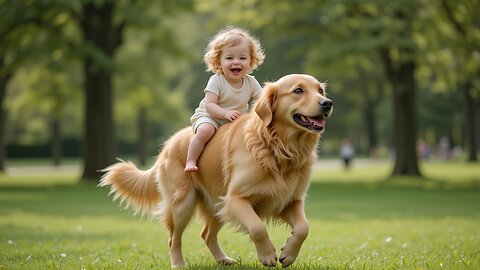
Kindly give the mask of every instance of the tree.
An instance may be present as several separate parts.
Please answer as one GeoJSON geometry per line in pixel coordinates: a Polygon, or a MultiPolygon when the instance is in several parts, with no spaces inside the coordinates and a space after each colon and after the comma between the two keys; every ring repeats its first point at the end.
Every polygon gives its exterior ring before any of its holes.
{"type": "MultiPolygon", "coordinates": [[[[268,19],[280,18],[276,30],[293,35],[309,36],[314,38],[305,40],[297,45],[297,49],[308,55],[305,59],[314,58],[327,60],[341,58],[345,55],[371,55],[376,53],[383,66],[384,73],[393,90],[394,118],[394,145],[396,156],[393,175],[421,175],[418,168],[415,148],[416,142],[416,120],[415,57],[416,49],[412,34],[414,30],[413,25],[418,7],[415,1],[407,0],[393,2],[353,0],[349,1],[304,1],[300,4],[287,1],[263,1],[255,6],[257,13],[249,11],[264,19],[259,19],[249,23],[254,26],[268,24],[268,19]],[[291,10],[296,10],[295,14],[291,14],[291,10]]],[[[238,17],[244,16],[251,20],[254,16],[243,11],[252,8],[251,3],[246,4],[240,9],[237,4],[233,4],[240,11],[238,17]]]]}
{"type": "MultiPolygon", "coordinates": [[[[79,59],[83,64],[83,86],[85,94],[85,108],[83,149],[84,167],[82,179],[97,179],[101,175],[98,171],[114,162],[116,143],[116,136],[114,128],[113,105],[114,100],[112,78],[121,69],[115,59],[115,55],[122,43],[125,28],[134,26],[145,29],[153,29],[161,31],[159,21],[165,20],[165,15],[170,15],[179,10],[188,9],[191,1],[164,1],[160,2],[152,1],[101,1],[91,0],[79,2],[73,1],[39,1],[30,2],[8,1],[0,2],[3,22],[0,27],[0,32],[9,38],[7,43],[2,41],[0,53],[2,60],[7,59],[3,57],[6,52],[9,61],[3,61],[1,73],[2,83],[11,77],[16,66],[23,68],[20,59],[11,56],[25,55],[28,60],[32,53],[23,53],[27,51],[38,52],[38,58],[47,61],[60,48],[67,59],[79,59]],[[25,44],[25,41],[19,42],[18,38],[36,41],[28,36],[35,35],[44,36],[46,31],[53,40],[48,43],[37,43],[23,51],[19,51],[15,44],[25,44]],[[25,25],[33,29],[25,31],[25,25]],[[25,10],[30,12],[21,12],[25,10]]],[[[165,38],[162,44],[156,44],[158,48],[176,48],[174,40],[165,38]]],[[[52,128],[54,137],[59,134],[59,123],[54,116],[52,128]]],[[[158,84],[158,80],[150,84],[158,84]]]]}
{"type": "MultiPolygon", "coordinates": [[[[69,121],[68,117],[69,113],[67,108],[74,107],[79,90],[74,84],[70,74],[77,70],[72,68],[73,64],[59,56],[58,61],[53,61],[46,64],[48,65],[34,65],[28,68],[22,68],[27,70],[27,78],[30,85],[26,86],[28,98],[26,98],[24,107],[30,106],[34,103],[38,104],[35,109],[39,112],[45,115],[46,129],[49,134],[49,139],[51,147],[51,156],[53,160],[53,165],[57,166],[61,164],[63,156],[63,148],[62,143],[64,122],[69,121]]],[[[28,111],[28,109],[23,110],[28,111]]]]}
{"type": "Polygon", "coordinates": [[[480,36],[477,31],[480,26],[480,21],[477,14],[480,9],[480,5],[478,1],[458,1],[440,0],[440,7],[441,11],[455,33],[455,37],[447,38],[448,44],[452,44],[452,47],[458,48],[457,55],[459,63],[456,68],[461,70],[458,86],[462,93],[464,106],[464,114],[465,122],[464,126],[467,144],[467,151],[468,153],[467,160],[471,162],[478,161],[477,154],[478,147],[477,144],[477,138],[480,127],[477,110],[480,103],[480,98],[478,98],[480,92],[479,88],[480,66],[479,62],[480,58],[478,50],[479,48],[480,36]]]}
{"type": "Polygon", "coordinates": [[[99,169],[104,168],[115,161],[115,136],[112,109],[113,92],[111,77],[113,69],[113,57],[116,50],[122,42],[121,35],[123,30],[124,24],[113,23],[115,3],[111,1],[102,1],[102,2],[90,1],[83,3],[80,24],[84,39],[83,43],[84,49],[83,59],[85,102],[84,139],[83,154],[84,165],[82,179],[97,179],[100,175],[99,169]]]}
{"type": "Polygon", "coordinates": [[[122,114],[121,121],[116,121],[117,129],[123,140],[135,145],[139,163],[143,165],[151,161],[150,157],[158,154],[158,146],[155,142],[164,138],[180,128],[188,124],[189,112],[186,107],[186,90],[191,87],[190,76],[184,76],[192,72],[190,62],[192,58],[179,40],[186,44],[187,39],[184,31],[188,32],[195,26],[189,19],[191,14],[178,14],[173,18],[163,18],[153,27],[128,27],[124,33],[124,41],[121,48],[118,52],[116,59],[119,71],[114,81],[116,92],[115,114],[122,114]],[[182,25],[177,25],[180,20],[182,25]]]}
{"type": "Polygon", "coordinates": [[[8,84],[15,74],[18,69],[29,63],[33,63],[52,48],[51,39],[62,27],[62,23],[50,24],[49,22],[55,18],[56,13],[49,12],[48,3],[44,1],[40,1],[30,2],[6,0],[0,2],[0,35],[2,38],[0,45],[0,171],[5,170],[6,149],[5,151],[6,115],[4,101],[6,94],[8,84]]]}
{"type": "Polygon", "coordinates": [[[115,151],[115,134],[112,107],[113,94],[112,83],[112,74],[115,69],[113,61],[115,53],[122,43],[122,37],[125,27],[130,24],[141,24],[155,26],[153,16],[133,16],[132,9],[137,12],[142,12],[146,15],[153,15],[159,17],[158,10],[167,14],[174,11],[188,7],[190,1],[168,1],[160,3],[155,3],[150,1],[142,2],[135,2],[139,5],[134,7],[133,2],[122,3],[115,1],[89,1],[83,4],[80,25],[84,36],[83,53],[85,80],[84,88],[86,93],[85,137],[83,154],[84,162],[83,179],[97,179],[102,174],[98,170],[106,167],[114,161],[115,151]],[[153,6],[157,12],[153,14],[146,11],[153,6]]]}
{"type": "Polygon", "coordinates": [[[4,106],[4,101],[6,90],[7,84],[10,80],[11,76],[10,72],[4,69],[5,63],[5,57],[2,55],[0,55],[0,172],[5,170],[6,151],[5,144],[5,132],[6,134],[5,128],[6,116],[4,106]]]}
{"type": "Polygon", "coordinates": [[[366,3],[362,1],[352,1],[347,4],[343,12],[338,13],[336,19],[345,20],[351,24],[347,27],[347,36],[356,38],[356,45],[366,51],[373,50],[377,52],[381,61],[386,79],[390,83],[393,94],[393,144],[395,151],[395,162],[392,175],[409,175],[420,176],[416,152],[416,141],[417,131],[416,120],[417,116],[416,107],[416,85],[415,78],[416,64],[415,60],[416,54],[416,45],[413,38],[413,25],[418,7],[414,1],[406,0],[393,3],[381,1],[373,1],[366,3]]]}

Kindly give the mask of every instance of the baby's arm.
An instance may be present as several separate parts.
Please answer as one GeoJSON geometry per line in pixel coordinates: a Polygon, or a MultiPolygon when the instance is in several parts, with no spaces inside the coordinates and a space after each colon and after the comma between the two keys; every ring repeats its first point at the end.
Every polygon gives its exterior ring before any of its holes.
{"type": "Polygon", "coordinates": [[[205,94],[206,109],[209,114],[213,117],[219,119],[226,119],[230,121],[232,121],[236,119],[240,116],[239,112],[235,110],[228,110],[224,109],[217,104],[218,100],[218,96],[215,94],[208,91],[206,91],[205,94]]]}

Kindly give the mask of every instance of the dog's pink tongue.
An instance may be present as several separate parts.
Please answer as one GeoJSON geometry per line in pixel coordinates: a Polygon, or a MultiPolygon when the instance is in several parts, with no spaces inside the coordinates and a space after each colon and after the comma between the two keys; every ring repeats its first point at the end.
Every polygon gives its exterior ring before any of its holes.
{"type": "Polygon", "coordinates": [[[325,123],[325,120],[317,118],[312,118],[308,117],[308,120],[312,122],[317,126],[324,127],[325,123]]]}

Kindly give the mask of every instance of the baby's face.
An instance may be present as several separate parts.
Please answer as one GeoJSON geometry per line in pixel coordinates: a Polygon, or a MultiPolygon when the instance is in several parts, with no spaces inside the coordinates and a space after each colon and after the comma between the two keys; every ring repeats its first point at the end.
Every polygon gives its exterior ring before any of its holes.
{"type": "Polygon", "coordinates": [[[248,41],[246,40],[242,40],[241,43],[231,47],[224,48],[220,56],[220,63],[222,71],[225,76],[229,82],[238,83],[250,71],[251,65],[251,59],[248,41]]]}

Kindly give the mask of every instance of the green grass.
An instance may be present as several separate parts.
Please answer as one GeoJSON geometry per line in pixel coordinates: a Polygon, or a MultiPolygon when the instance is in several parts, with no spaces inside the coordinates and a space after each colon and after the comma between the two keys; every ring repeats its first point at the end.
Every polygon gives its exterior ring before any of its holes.
{"type": "MultiPolygon", "coordinates": [[[[348,172],[333,168],[322,169],[314,173],[307,201],[306,209],[311,228],[310,233],[297,260],[290,269],[480,269],[480,166],[476,164],[450,163],[425,163],[421,167],[428,180],[405,178],[387,179],[390,168],[388,164],[383,163],[373,166],[360,167],[348,172]]],[[[130,212],[122,209],[107,196],[107,190],[98,188],[93,184],[76,183],[77,175],[61,176],[15,177],[2,175],[0,179],[0,269],[167,269],[169,265],[169,255],[167,245],[167,235],[160,222],[132,216],[130,212]]],[[[228,254],[239,261],[238,265],[231,267],[218,267],[200,237],[201,223],[195,219],[184,234],[184,254],[190,269],[265,269],[257,261],[254,246],[246,236],[226,227],[219,236],[221,245],[228,254]]],[[[275,227],[269,226],[269,232],[278,252],[290,231],[285,226],[275,227]]]]}

